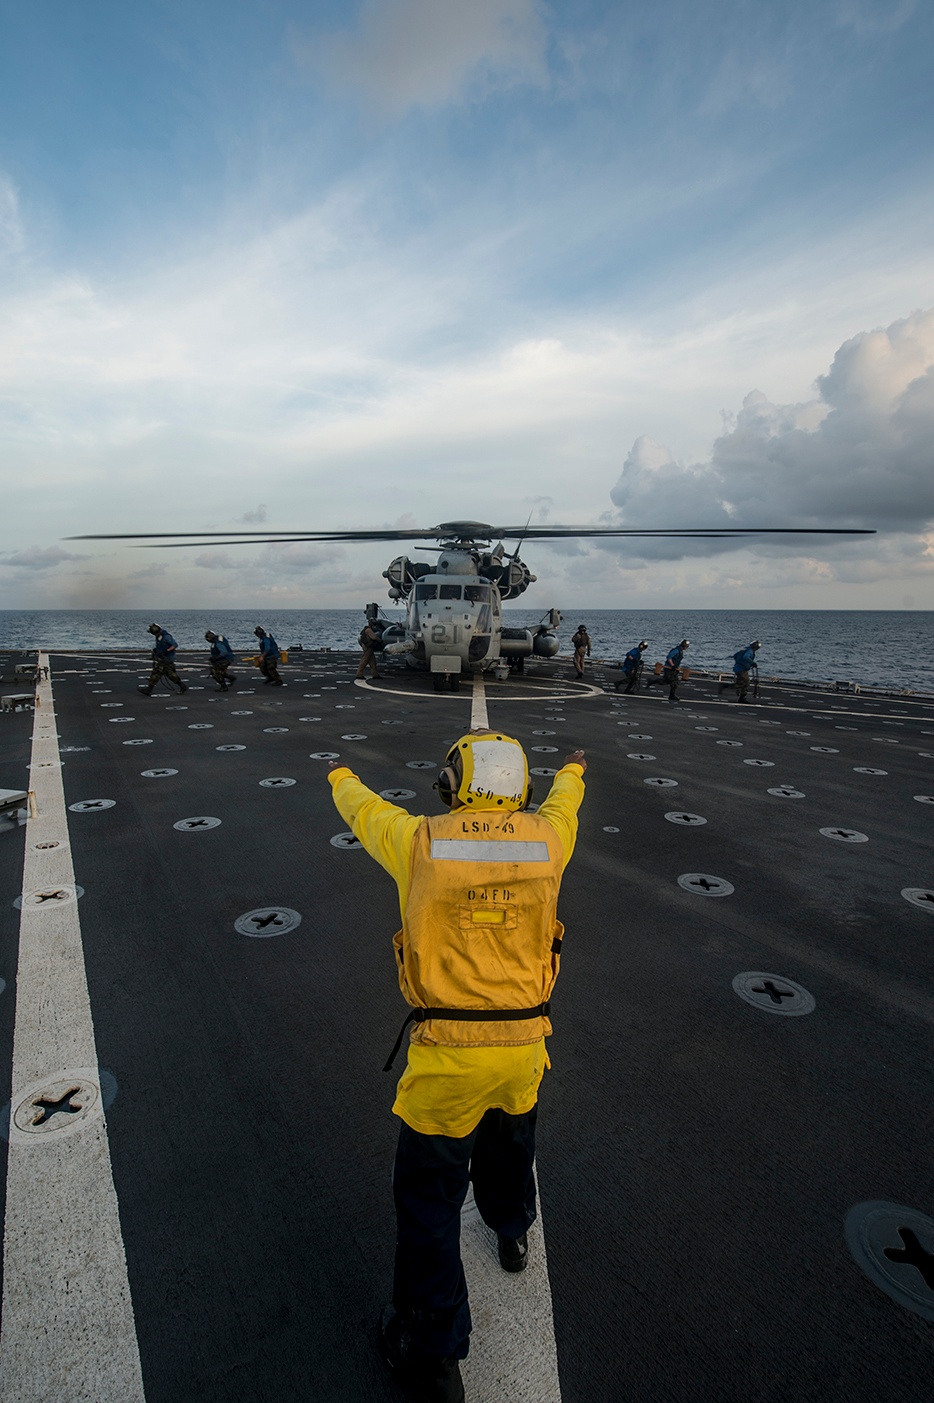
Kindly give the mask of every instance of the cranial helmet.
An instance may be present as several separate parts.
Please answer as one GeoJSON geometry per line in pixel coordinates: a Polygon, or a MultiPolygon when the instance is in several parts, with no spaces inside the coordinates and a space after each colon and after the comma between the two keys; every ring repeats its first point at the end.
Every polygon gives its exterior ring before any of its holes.
{"type": "Polygon", "coordinates": [[[690,646],[690,641],[687,639],[682,639],[678,646],[683,648],[690,646]]]}
{"type": "Polygon", "coordinates": [[[497,809],[512,812],[525,808],[531,799],[531,786],[526,755],[518,741],[499,733],[466,734],[452,746],[445,758],[445,764],[436,786],[442,801],[451,807],[457,799],[461,805],[478,809],[497,809]]]}
{"type": "Polygon", "coordinates": [[[147,631],[154,634],[157,634],[161,632],[161,626],[155,623],[152,623],[148,626],[147,631]]]}
{"type": "Polygon", "coordinates": [[[761,645],[759,641],[755,639],[749,646],[754,649],[758,649],[761,645]]]}
{"type": "Polygon", "coordinates": [[[646,640],[642,640],[638,645],[639,649],[644,649],[648,647],[648,643],[646,640]]]}
{"type": "Polygon", "coordinates": [[[254,630],[254,634],[259,637],[265,636],[265,630],[260,626],[256,626],[254,630]]]}
{"type": "Polygon", "coordinates": [[[207,630],[204,635],[206,640],[212,642],[218,637],[212,630],[207,630]]]}

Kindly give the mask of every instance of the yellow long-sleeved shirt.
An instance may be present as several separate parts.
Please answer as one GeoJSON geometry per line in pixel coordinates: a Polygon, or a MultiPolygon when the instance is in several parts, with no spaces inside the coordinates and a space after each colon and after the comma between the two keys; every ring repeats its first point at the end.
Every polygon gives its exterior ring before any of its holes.
{"type": "MultiPolygon", "coordinates": [[[[393,1111],[414,1129],[423,1133],[461,1137],[472,1132],[487,1109],[500,1108],[511,1114],[524,1114],[535,1104],[541,1079],[548,1061],[543,1038],[537,1043],[500,1047],[455,1047],[409,1044],[407,1067],[399,1082],[393,1111]]],[[[336,808],[366,850],[396,882],[403,921],[408,899],[413,844],[422,819],[385,800],[364,785],[348,767],[332,770],[329,776],[336,808]]],[[[577,834],[577,813],[584,794],[583,767],[568,763],[559,772],[537,813],[552,825],[560,841],[566,866],[573,852],[577,834]]]]}

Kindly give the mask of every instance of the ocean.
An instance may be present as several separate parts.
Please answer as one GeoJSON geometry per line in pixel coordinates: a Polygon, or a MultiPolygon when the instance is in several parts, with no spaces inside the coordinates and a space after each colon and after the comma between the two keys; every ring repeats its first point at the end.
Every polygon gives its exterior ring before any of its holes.
{"type": "MultiPolygon", "coordinates": [[[[934,693],[934,615],[927,611],[829,611],[581,610],[567,616],[559,631],[563,652],[570,652],[570,638],[580,621],[588,625],[595,657],[617,660],[640,639],[648,639],[647,664],[663,659],[669,648],[686,636],[692,643],[686,660],[696,668],[716,670],[731,667],[733,653],[753,639],[761,639],[760,674],[805,681],[848,682],[934,693]]],[[[205,649],[204,630],[210,628],[229,637],[236,650],[255,649],[254,627],[259,622],[285,647],[355,649],[364,618],[362,610],[271,610],[243,611],[169,610],[155,618],[172,632],[183,649],[205,649]]],[[[155,616],[140,610],[9,611],[0,611],[0,648],[59,650],[148,649],[151,640],[145,629],[155,616]]],[[[544,617],[537,610],[507,609],[504,616],[511,627],[534,626],[544,617]]],[[[388,609],[385,617],[402,619],[400,611],[388,609]]]]}

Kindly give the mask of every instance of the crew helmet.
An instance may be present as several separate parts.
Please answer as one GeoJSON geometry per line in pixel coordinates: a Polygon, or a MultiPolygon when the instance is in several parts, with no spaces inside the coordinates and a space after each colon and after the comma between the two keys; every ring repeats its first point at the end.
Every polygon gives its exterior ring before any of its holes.
{"type": "Polygon", "coordinates": [[[455,803],[476,809],[497,809],[512,812],[525,808],[530,801],[532,792],[526,756],[519,742],[503,734],[491,731],[464,735],[450,749],[445,758],[445,764],[436,786],[443,802],[452,808],[455,803]]]}
{"type": "Polygon", "coordinates": [[[258,637],[262,637],[266,636],[266,631],[260,626],[256,626],[254,630],[254,634],[258,637]]]}
{"type": "Polygon", "coordinates": [[[158,634],[162,632],[162,627],[158,624],[153,622],[148,626],[147,631],[153,634],[158,634]]]}
{"type": "Polygon", "coordinates": [[[217,635],[211,630],[207,630],[204,635],[205,639],[210,642],[214,642],[217,638],[217,635]]]}
{"type": "Polygon", "coordinates": [[[648,647],[648,640],[643,640],[639,642],[638,647],[643,650],[648,647]]]}
{"type": "Polygon", "coordinates": [[[678,646],[682,648],[690,646],[690,641],[686,638],[681,640],[678,646]]]}
{"type": "Polygon", "coordinates": [[[754,649],[759,649],[761,646],[760,642],[757,640],[751,642],[749,646],[754,649]]]}

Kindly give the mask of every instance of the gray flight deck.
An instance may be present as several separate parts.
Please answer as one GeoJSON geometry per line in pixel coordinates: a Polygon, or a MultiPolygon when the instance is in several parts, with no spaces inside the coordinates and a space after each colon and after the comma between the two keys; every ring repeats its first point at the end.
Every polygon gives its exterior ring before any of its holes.
{"type": "MultiPolygon", "coordinates": [[[[932,1093],[934,852],[934,701],[768,684],[758,704],[739,706],[703,677],[682,684],[682,705],[668,706],[661,688],[624,698],[599,664],[577,688],[565,662],[485,687],[490,723],[522,741],[533,767],[552,771],[579,745],[589,760],[578,847],[563,884],[559,913],[567,928],[539,1120],[540,1268],[513,1279],[499,1273],[476,1223],[468,1267],[478,1332],[465,1375],[470,1403],[805,1403],[900,1403],[934,1394],[934,1174],[932,1093]],[[898,1205],[913,1234],[888,1236],[896,1298],[856,1262],[844,1232],[850,1210],[869,1201],[898,1205]]],[[[196,656],[182,658],[187,695],[138,695],[145,656],[102,652],[48,658],[80,932],[135,1334],[147,1403],[376,1403],[399,1398],[376,1353],[374,1327],[392,1276],[393,1077],[380,1071],[404,1015],[389,945],[399,914],[393,883],[355,844],[343,847],[321,755],[337,754],[374,789],[415,791],[398,802],[413,812],[439,811],[432,785],[447,745],[470,725],[472,693],[433,695],[427,677],[389,668],[383,681],[354,686],[356,656],[294,652],[278,690],[244,664],[237,687],[220,695],[196,656]]],[[[35,1341],[3,1403],[111,1401],[75,1363],[57,1395],[43,1382],[73,1348],[55,1300],[70,1284],[53,1278],[37,1302],[20,1290],[11,1243],[79,1233],[94,1193],[79,1172],[54,1221],[30,1222],[31,1193],[10,1189],[3,1335],[35,1341]]],[[[0,816],[0,1102],[11,1096],[20,910],[30,826],[0,816]]],[[[28,789],[34,728],[52,715],[41,708],[0,718],[0,788],[28,789]]]]}

